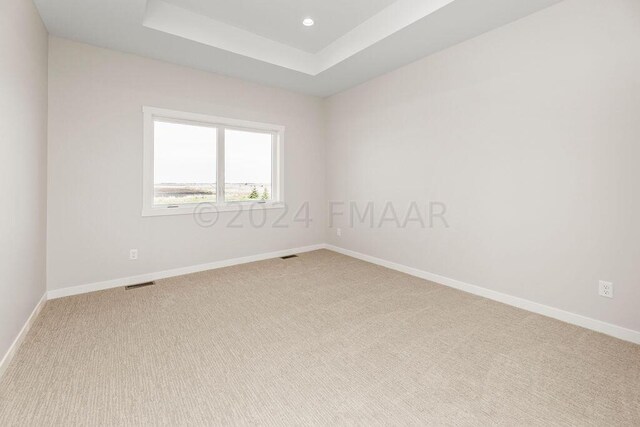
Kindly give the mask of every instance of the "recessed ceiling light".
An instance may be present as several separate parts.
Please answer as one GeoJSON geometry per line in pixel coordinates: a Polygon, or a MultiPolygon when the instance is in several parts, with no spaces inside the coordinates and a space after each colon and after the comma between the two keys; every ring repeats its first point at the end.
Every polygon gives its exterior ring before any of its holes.
{"type": "Polygon", "coordinates": [[[309,27],[314,25],[314,20],[311,18],[305,18],[302,22],[304,26],[305,26],[309,27]]]}

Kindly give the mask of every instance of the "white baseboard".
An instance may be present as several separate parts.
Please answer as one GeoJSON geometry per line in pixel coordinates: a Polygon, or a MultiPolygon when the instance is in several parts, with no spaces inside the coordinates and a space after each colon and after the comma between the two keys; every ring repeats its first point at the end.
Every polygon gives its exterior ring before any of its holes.
{"type": "Polygon", "coordinates": [[[23,342],[33,323],[44,306],[47,300],[47,293],[45,293],[35,307],[27,320],[1,361],[0,362],[0,378],[2,377],[17,350],[23,342]]]}
{"type": "Polygon", "coordinates": [[[129,285],[172,277],[209,270],[258,261],[322,249],[327,249],[427,280],[539,314],[634,343],[640,344],[640,332],[594,319],[528,300],[506,294],[425,271],[328,244],[318,244],[309,246],[272,252],[168,270],[99,282],[69,287],[48,291],[47,298],[53,299],[129,285]]]}
{"type": "Polygon", "coordinates": [[[317,250],[325,248],[326,244],[318,244],[309,246],[278,251],[219,261],[203,264],[150,273],[127,277],[57,289],[48,291],[47,295],[48,299],[52,299],[81,294],[152,281],[172,277],[242,264],[252,262],[258,261],[317,250]]]}
{"type": "Polygon", "coordinates": [[[640,332],[587,317],[531,301],[453,279],[382,259],[328,244],[324,246],[330,250],[355,258],[408,274],[466,292],[480,296],[542,315],[549,317],[637,344],[640,344],[640,332]]]}

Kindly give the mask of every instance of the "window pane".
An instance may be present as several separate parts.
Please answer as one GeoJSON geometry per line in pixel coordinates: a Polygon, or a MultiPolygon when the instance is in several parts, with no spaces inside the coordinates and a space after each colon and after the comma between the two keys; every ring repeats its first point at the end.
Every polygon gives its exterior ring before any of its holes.
{"type": "Polygon", "coordinates": [[[261,133],[226,129],[225,134],[225,201],[251,201],[272,200],[272,135],[268,133],[261,133]]]}
{"type": "Polygon", "coordinates": [[[154,205],[165,205],[207,202],[216,203],[216,159],[217,129],[209,127],[154,121],[154,205]]]}

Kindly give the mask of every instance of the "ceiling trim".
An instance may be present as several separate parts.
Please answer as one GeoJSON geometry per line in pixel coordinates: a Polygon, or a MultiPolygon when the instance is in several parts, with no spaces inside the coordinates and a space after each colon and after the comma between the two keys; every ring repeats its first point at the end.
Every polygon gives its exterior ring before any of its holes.
{"type": "Polygon", "coordinates": [[[318,74],[370,47],[444,7],[457,0],[398,0],[333,42],[318,53],[321,69],[318,74]]]}
{"type": "MultiPolygon", "coordinates": [[[[325,97],[347,89],[397,68],[525,17],[555,4],[561,4],[562,0],[397,0],[319,51],[308,52],[252,32],[251,27],[240,29],[225,22],[215,22],[210,15],[199,15],[191,10],[167,7],[176,0],[34,0],[50,35],[100,47],[142,56],[258,83],[316,96],[325,97]]],[[[544,31],[535,27],[528,31],[544,31]]]]}
{"type": "Polygon", "coordinates": [[[227,24],[161,0],[148,0],[146,9],[142,24],[146,27],[214,47],[315,76],[316,66],[315,55],[266,38],[253,33],[227,24]]]}
{"type": "Polygon", "coordinates": [[[398,0],[339,38],[317,53],[313,54],[261,36],[167,2],[163,0],[148,0],[142,24],[144,27],[159,31],[282,67],[309,75],[316,76],[384,39],[457,0],[398,0]]]}

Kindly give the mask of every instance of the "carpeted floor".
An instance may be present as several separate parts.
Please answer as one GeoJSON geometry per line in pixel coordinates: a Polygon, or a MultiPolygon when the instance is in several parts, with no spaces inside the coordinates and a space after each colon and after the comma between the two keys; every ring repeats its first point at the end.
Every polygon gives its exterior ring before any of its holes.
{"type": "Polygon", "coordinates": [[[155,286],[126,291],[122,288],[48,301],[0,382],[0,426],[23,425],[291,425],[378,424],[409,425],[640,425],[640,347],[632,344],[324,250],[304,254],[289,260],[275,259],[158,281],[155,286]]]}

